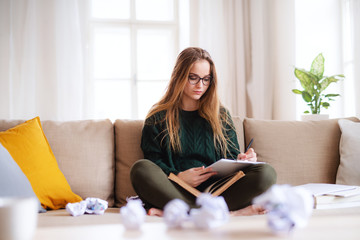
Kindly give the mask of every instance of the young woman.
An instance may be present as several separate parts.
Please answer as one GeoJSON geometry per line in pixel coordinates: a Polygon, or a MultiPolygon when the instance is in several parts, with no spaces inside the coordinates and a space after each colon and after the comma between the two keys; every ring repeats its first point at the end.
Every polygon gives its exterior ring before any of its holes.
{"type": "MultiPolygon", "coordinates": [[[[251,147],[246,153],[240,153],[236,134],[230,114],[221,104],[217,93],[218,81],[214,64],[208,52],[200,48],[192,48],[184,49],[178,56],[167,91],[160,101],[153,106],[148,114],[143,128],[141,146],[145,159],[139,160],[134,164],[131,170],[131,179],[133,187],[148,209],[155,211],[155,215],[160,214],[165,205],[173,199],[181,199],[192,207],[196,207],[194,196],[168,179],[168,174],[173,173],[186,182],[201,191],[213,182],[212,176],[217,175],[208,166],[221,158],[238,159],[253,161],[257,161],[257,155],[251,147]]],[[[239,215],[261,214],[265,211],[259,207],[252,206],[251,202],[253,198],[267,190],[276,180],[276,174],[273,168],[267,164],[250,166],[244,170],[245,176],[232,185],[222,194],[230,210],[239,215]]]]}

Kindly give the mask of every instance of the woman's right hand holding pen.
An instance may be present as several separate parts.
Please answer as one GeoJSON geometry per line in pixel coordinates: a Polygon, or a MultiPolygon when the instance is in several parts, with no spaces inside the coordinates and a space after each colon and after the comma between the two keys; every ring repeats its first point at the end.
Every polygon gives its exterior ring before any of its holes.
{"type": "Polygon", "coordinates": [[[255,149],[251,148],[252,142],[253,144],[254,139],[252,138],[249,143],[247,147],[246,148],[245,153],[240,153],[237,157],[238,160],[249,161],[256,162],[257,160],[257,155],[254,150],[255,149]]]}
{"type": "Polygon", "coordinates": [[[257,155],[253,148],[249,148],[249,150],[245,153],[240,153],[237,157],[238,160],[249,161],[256,162],[257,160],[257,155]]]}

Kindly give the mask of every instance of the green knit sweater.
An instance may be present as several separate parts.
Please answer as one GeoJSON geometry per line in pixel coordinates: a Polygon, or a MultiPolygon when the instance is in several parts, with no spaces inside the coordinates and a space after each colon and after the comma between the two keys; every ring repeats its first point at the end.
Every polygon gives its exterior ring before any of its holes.
{"type": "MultiPolygon", "coordinates": [[[[144,158],[152,161],[156,164],[168,175],[171,173],[177,174],[190,168],[207,166],[224,157],[215,147],[213,139],[213,133],[210,124],[203,118],[199,116],[198,111],[186,111],[180,110],[179,120],[180,122],[180,130],[181,152],[175,152],[171,150],[168,137],[166,133],[165,111],[157,113],[146,120],[142,132],[141,147],[144,154],[144,158]]],[[[239,153],[239,147],[232,120],[230,120],[230,125],[226,125],[226,135],[229,136],[227,158],[235,159],[239,153]]],[[[228,115],[231,119],[229,112],[225,108],[223,113],[228,115]]]]}

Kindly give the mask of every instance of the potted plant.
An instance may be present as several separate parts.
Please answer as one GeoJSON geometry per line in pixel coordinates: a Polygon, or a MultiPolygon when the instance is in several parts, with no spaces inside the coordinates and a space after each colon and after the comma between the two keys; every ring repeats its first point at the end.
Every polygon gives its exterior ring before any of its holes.
{"type": "Polygon", "coordinates": [[[303,99],[307,104],[310,108],[310,111],[304,111],[304,113],[309,113],[319,115],[322,108],[328,109],[330,105],[330,101],[334,101],[334,98],[340,96],[339,94],[331,94],[333,93],[325,94],[323,93],[330,84],[345,79],[344,75],[340,74],[334,75],[329,77],[323,75],[324,71],[324,63],[325,59],[321,53],[313,60],[310,71],[305,70],[303,69],[295,68],[294,73],[297,79],[299,80],[303,90],[294,89],[291,91],[297,94],[301,94],[303,99]]]}

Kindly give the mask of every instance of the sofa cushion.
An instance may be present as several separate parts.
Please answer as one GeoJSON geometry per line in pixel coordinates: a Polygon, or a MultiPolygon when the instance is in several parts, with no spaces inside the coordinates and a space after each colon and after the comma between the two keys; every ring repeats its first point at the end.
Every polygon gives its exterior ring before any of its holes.
{"type": "Polygon", "coordinates": [[[113,206],[114,202],[115,155],[114,144],[114,130],[112,122],[108,120],[87,120],[60,122],[56,121],[43,121],[43,128],[46,135],[58,162],[59,166],[69,183],[73,191],[83,198],[92,197],[96,197],[108,201],[109,207],[113,206]]]}
{"type": "Polygon", "coordinates": [[[130,177],[130,170],[134,162],[138,160],[143,158],[143,154],[140,146],[143,123],[143,120],[116,120],[114,124],[115,129],[116,153],[116,161],[115,194],[115,206],[120,207],[126,204],[126,199],[127,197],[136,195],[131,184],[130,177]]]}
{"type": "Polygon", "coordinates": [[[356,123],[348,120],[339,120],[339,124],[341,131],[341,137],[339,151],[340,149],[340,163],[337,174],[336,181],[337,184],[356,185],[360,185],[360,123],[356,123]]]}
{"type": "Polygon", "coordinates": [[[56,209],[63,208],[69,202],[77,202],[83,200],[79,196],[73,193],[68,183],[63,174],[58,167],[58,165],[54,155],[44,134],[41,126],[40,119],[37,117],[33,119],[0,133],[0,142],[7,150],[19,166],[29,180],[34,191],[44,208],[56,209]]]}
{"type": "MultiPolygon", "coordinates": [[[[267,162],[274,167],[278,175],[278,184],[290,184],[295,185],[313,182],[314,183],[335,183],[336,174],[339,163],[339,152],[340,130],[336,119],[317,121],[288,121],[266,120],[258,120],[247,118],[244,121],[244,130],[246,143],[254,137],[253,147],[257,153],[259,161],[267,162]]],[[[356,121],[356,118],[351,119],[356,121]]]]}

